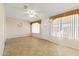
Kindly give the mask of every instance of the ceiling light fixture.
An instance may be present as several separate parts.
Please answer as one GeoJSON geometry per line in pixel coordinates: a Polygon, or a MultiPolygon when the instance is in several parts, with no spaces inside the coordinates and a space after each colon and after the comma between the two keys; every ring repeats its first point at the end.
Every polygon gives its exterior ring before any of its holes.
{"type": "Polygon", "coordinates": [[[29,7],[28,9],[28,6],[25,5],[24,8],[26,11],[25,13],[29,15],[31,17],[37,17],[37,13],[33,10],[32,11],[29,7]]]}
{"type": "Polygon", "coordinates": [[[38,14],[33,10],[28,10],[27,12],[30,17],[34,17],[38,14]]]}

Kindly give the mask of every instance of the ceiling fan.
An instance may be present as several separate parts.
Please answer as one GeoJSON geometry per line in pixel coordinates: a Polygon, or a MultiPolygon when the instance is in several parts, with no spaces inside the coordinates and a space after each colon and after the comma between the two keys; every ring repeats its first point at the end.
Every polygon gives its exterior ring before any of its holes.
{"type": "Polygon", "coordinates": [[[25,13],[29,15],[31,17],[38,17],[37,13],[38,14],[35,10],[33,10],[27,6],[25,5],[24,4],[24,9],[27,11],[25,13]]]}

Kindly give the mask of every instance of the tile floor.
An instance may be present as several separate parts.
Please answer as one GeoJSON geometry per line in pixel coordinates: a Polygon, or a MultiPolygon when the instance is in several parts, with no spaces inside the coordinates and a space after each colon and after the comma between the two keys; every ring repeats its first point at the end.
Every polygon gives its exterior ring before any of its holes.
{"type": "Polygon", "coordinates": [[[65,48],[61,46],[57,46],[55,43],[47,41],[47,40],[40,39],[33,37],[18,37],[20,38],[7,39],[5,46],[4,52],[4,56],[53,56],[57,55],[55,56],[60,55],[79,55],[79,50],[77,51],[76,51],[72,49],[66,48],[65,46],[65,48]],[[61,49],[62,47],[62,51],[61,49]],[[58,49],[59,49],[59,50],[58,51],[58,49]]]}

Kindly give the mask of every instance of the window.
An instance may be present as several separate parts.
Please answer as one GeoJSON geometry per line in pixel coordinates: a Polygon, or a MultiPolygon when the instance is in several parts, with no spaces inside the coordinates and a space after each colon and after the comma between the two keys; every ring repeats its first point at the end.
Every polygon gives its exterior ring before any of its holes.
{"type": "Polygon", "coordinates": [[[55,37],[59,37],[59,39],[62,35],[62,22],[61,18],[59,18],[55,19],[52,23],[52,28],[51,26],[52,30],[51,35],[55,37]]]}
{"type": "Polygon", "coordinates": [[[71,15],[63,17],[57,18],[54,20],[53,20],[52,25],[51,29],[52,27],[52,34],[51,32],[52,36],[68,39],[79,39],[79,15],[77,14],[73,14],[75,15],[71,15]]]}
{"type": "Polygon", "coordinates": [[[57,15],[51,16],[50,19],[53,19],[52,26],[51,24],[52,28],[51,26],[52,30],[50,31],[52,31],[51,35],[56,37],[68,39],[79,39],[79,9],[75,9],[77,10],[71,10],[57,15]]]}
{"type": "Polygon", "coordinates": [[[63,38],[72,39],[78,39],[79,37],[79,25],[78,14],[73,14],[75,15],[65,16],[67,17],[62,17],[62,25],[63,35],[62,33],[63,38]]]}
{"type": "Polygon", "coordinates": [[[38,23],[33,23],[32,26],[32,33],[40,33],[40,24],[38,23]]]}
{"type": "Polygon", "coordinates": [[[32,29],[32,33],[40,33],[41,23],[40,19],[39,21],[36,21],[31,23],[32,29]]]}

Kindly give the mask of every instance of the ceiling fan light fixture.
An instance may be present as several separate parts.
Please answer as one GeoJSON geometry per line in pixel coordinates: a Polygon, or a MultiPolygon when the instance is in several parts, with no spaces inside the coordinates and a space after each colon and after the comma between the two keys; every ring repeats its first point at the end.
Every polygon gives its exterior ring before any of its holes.
{"type": "Polygon", "coordinates": [[[35,10],[32,10],[28,8],[29,7],[25,5],[24,8],[26,11],[27,12],[23,12],[26,14],[33,18],[33,17],[37,16],[37,12],[36,14],[35,10]]]}

